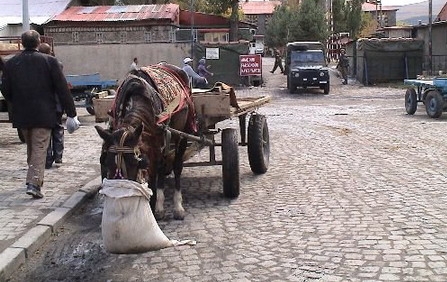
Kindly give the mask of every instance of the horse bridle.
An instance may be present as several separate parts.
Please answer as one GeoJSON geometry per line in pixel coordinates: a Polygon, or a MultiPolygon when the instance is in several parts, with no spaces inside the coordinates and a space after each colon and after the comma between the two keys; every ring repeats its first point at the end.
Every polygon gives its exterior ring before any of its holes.
{"type": "Polygon", "coordinates": [[[132,147],[123,145],[126,139],[129,134],[129,131],[124,131],[124,132],[120,139],[119,145],[112,145],[108,148],[108,152],[114,153],[116,154],[115,158],[116,170],[113,179],[123,179],[128,177],[127,172],[126,165],[124,164],[123,157],[124,154],[133,154],[135,158],[138,162],[142,162],[141,152],[138,146],[132,147]]]}

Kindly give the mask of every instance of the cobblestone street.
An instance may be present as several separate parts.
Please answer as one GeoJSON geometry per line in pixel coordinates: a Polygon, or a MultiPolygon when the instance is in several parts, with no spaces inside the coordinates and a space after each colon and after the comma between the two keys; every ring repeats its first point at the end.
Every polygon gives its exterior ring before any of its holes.
{"type": "MultiPolygon", "coordinates": [[[[167,219],[157,223],[170,239],[194,239],[198,245],[174,247],[137,255],[114,255],[106,253],[103,247],[100,227],[102,198],[97,196],[67,220],[65,224],[9,281],[134,281],[447,281],[447,145],[447,115],[437,119],[429,119],[422,103],[414,116],[406,115],[404,104],[405,88],[365,87],[359,84],[342,85],[337,77],[332,77],[330,95],[323,95],[321,90],[300,90],[293,94],[287,93],[285,76],[268,72],[273,65],[273,58],[263,58],[265,86],[236,90],[237,96],[272,96],[271,102],[259,109],[259,113],[266,115],[270,134],[270,166],[266,174],[254,176],[249,167],[246,147],[239,147],[241,184],[241,195],[233,201],[222,196],[222,172],[220,166],[185,168],[182,177],[184,205],[187,215],[183,221],[173,220],[170,206],[167,207],[167,219]]],[[[47,171],[44,201],[33,201],[25,195],[23,182],[26,173],[25,146],[20,144],[9,124],[0,124],[1,183],[0,202],[0,246],[5,248],[29,226],[57,207],[83,185],[99,176],[98,160],[101,141],[93,127],[95,119],[86,113],[80,118],[83,125],[79,131],[67,136],[64,162],[61,167],[47,171]]],[[[221,127],[238,127],[237,119],[222,122],[221,127]]],[[[208,159],[205,149],[195,158],[208,159]]],[[[167,193],[167,203],[172,203],[172,193],[167,193]]],[[[172,186],[174,181],[170,178],[167,185],[172,186]]]]}

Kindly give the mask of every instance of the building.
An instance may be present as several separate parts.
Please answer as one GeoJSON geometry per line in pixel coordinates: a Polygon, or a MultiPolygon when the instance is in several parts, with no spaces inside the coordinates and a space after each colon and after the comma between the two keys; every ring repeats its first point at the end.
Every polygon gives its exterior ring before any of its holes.
{"type": "MultiPolygon", "coordinates": [[[[263,55],[265,52],[264,38],[268,24],[277,6],[281,5],[281,1],[247,1],[239,3],[240,7],[244,14],[244,20],[249,23],[253,24],[257,27],[255,33],[253,31],[254,39],[251,43],[251,47],[252,53],[259,53],[263,55]]],[[[297,0],[297,5],[299,4],[299,0],[297,0]]]]}
{"type": "Polygon", "coordinates": [[[398,9],[398,8],[391,6],[383,6],[380,4],[370,3],[366,2],[362,4],[362,11],[371,15],[373,19],[377,19],[378,25],[380,27],[395,26],[397,21],[396,18],[396,13],[398,9]]]}
{"type": "MultiPolygon", "coordinates": [[[[56,56],[63,62],[65,74],[100,73],[103,78],[114,79],[122,77],[126,74],[133,59],[137,57],[140,65],[149,65],[164,61],[181,67],[183,57],[194,56],[192,51],[196,44],[207,43],[228,43],[230,23],[227,18],[181,10],[177,4],[162,4],[156,5],[100,6],[73,6],[65,10],[43,26],[45,35],[53,37],[56,56]]],[[[242,40],[244,31],[247,35],[253,26],[243,22],[239,22],[240,30],[242,40]]],[[[248,37],[245,42],[248,51],[248,37]]]]}
{"type": "MultiPolygon", "coordinates": [[[[54,0],[50,1],[46,0],[30,0],[28,3],[29,21],[31,28],[43,33],[41,26],[63,11],[69,6],[77,4],[77,0],[54,0]]],[[[15,36],[20,35],[23,31],[22,0],[0,0],[0,36],[15,36]]]]}

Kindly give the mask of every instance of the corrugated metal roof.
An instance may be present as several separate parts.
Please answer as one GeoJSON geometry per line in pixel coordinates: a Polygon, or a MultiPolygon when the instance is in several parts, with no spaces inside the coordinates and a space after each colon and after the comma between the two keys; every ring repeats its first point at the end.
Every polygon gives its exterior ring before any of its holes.
{"type": "Polygon", "coordinates": [[[239,4],[245,15],[251,15],[272,14],[274,11],[275,7],[281,5],[281,1],[253,1],[249,2],[242,2],[239,4]]]}
{"type": "Polygon", "coordinates": [[[169,20],[178,24],[179,12],[179,6],[176,4],[164,4],[162,5],[138,5],[116,6],[92,6],[88,7],[74,6],[69,8],[54,18],[55,21],[93,22],[102,21],[123,21],[146,20],[169,20]]]}
{"type": "MultiPolygon", "coordinates": [[[[69,4],[70,4],[71,0],[28,0],[28,7],[30,18],[30,23],[40,25],[46,22],[52,18],[66,9],[69,4]]],[[[0,18],[2,23],[13,24],[22,24],[22,0],[0,0],[0,18]]]]}

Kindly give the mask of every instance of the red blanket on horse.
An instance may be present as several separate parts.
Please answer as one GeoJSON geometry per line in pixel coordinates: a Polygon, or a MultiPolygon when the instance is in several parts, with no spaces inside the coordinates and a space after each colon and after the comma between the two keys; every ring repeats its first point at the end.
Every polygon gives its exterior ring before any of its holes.
{"type": "MultiPolygon", "coordinates": [[[[161,64],[159,64],[139,68],[149,76],[153,83],[152,86],[157,92],[163,104],[163,111],[157,116],[158,120],[157,123],[165,123],[169,121],[170,117],[186,107],[188,107],[188,128],[190,132],[197,132],[197,126],[195,120],[195,113],[194,104],[191,98],[191,91],[186,81],[183,80],[179,73],[161,64]]],[[[119,97],[121,91],[117,90],[117,96],[115,99],[115,103],[112,108],[112,113],[113,117],[116,117],[117,109],[116,101],[123,100],[126,100],[119,97]]],[[[130,73],[124,81],[133,75],[130,73]]]]}

